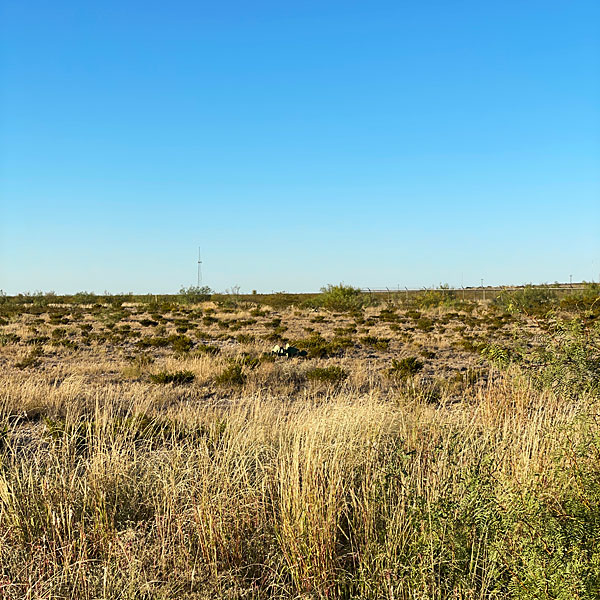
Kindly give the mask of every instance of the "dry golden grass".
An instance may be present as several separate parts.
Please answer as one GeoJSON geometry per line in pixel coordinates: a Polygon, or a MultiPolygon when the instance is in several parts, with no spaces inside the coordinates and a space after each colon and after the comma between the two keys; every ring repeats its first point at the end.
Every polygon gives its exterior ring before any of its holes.
{"type": "MultiPolygon", "coordinates": [[[[221,354],[174,353],[169,349],[136,350],[126,339],[121,347],[96,344],[76,349],[45,345],[40,366],[18,369],[15,365],[28,348],[8,345],[0,349],[4,367],[0,377],[0,484],[0,597],[9,599],[268,598],[383,598],[391,600],[459,598],[593,598],[600,589],[600,557],[593,537],[600,533],[599,443],[596,402],[584,395],[568,400],[532,386],[519,371],[498,372],[473,386],[439,388],[433,397],[427,380],[394,381],[385,375],[386,354],[369,359],[366,352],[325,359],[264,361],[253,368],[244,367],[245,384],[218,386],[214,380],[244,348],[258,354],[264,342],[239,346],[222,339],[221,354]],[[307,381],[303,374],[313,366],[334,364],[347,370],[348,378],[337,383],[307,381]],[[189,371],[196,377],[187,385],[153,384],[148,375],[189,371]],[[133,360],[140,353],[154,360],[133,360]]],[[[294,326],[299,332],[310,318],[289,312],[284,319],[304,318],[294,326]]],[[[23,337],[30,334],[24,324],[11,323],[8,327],[23,337]]],[[[246,319],[249,311],[215,316],[246,319]]],[[[391,337],[379,324],[370,334],[391,337]]],[[[258,323],[243,330],[259,335],[258,323]]],[[[336,319],[348,326],[348,316],[336,319]]]]}

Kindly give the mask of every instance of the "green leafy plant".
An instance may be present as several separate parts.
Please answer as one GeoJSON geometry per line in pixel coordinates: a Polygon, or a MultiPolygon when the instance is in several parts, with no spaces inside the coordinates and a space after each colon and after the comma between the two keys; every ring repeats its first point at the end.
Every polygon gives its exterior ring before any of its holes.
{"type": "Polygon", "coordinates": [[[387,351],[389,347],[390,339],[388,338],[380,338],[376,336],[365,336],[360,338],[360,342],[364,345],[382,351],[387,351]]]}
{"type": "Polygon", "coordinates": [[[223,387],[240,386],[246,382],[247,376],[244,374],[242,365],[238,362],[232,361],[223,371],[214,378],[215,384],[223,387]]]}
{"type": "Polygon", "coordinates": [[[358,311],[363,307],[371,303],[369,296],[365,295],[360,289],[339,283],[339,285],[332,285],[330,284],[325,287],[321,288],[321,296],[316,300],[318,304],[327,310],[341,312],[358,311]]]}
{"type": "Polygon", "coordinates": [[[165,384],[172,383],[178,385],[187,384],[193,382],[196,376],[190,371],[184,370],[171,373],[164,371],[150,375],[150,381],[159,384],[165,384]]]}
{"type": "Polygon", "coordinates": [[[42,355],[42,350],[40,346],[36,346],[36,347],[32,349],[30,353],[20,361],[15,364],[16,367],[20,369],[33,368],[39,366],[40,362],[40,358],[42,355]]]}
{"type": "Polygon", "coordinates": [[[209,286],[190,286],[186,288],[182,286],[179,292],[180,300],[185,303],[192,304],[210,300],[213,292],[209,286]]]}
{"type": "Polygon", "coordinates": [[[343,337],[336,337],[330,340],[326,339],[317,333],[314,333],[306,338],[294,341],[291,345],[295,346],[302,350],[306,351],[309,358],[325,358],[333,356],[337,356],[343,353],[345,349],[353,347],[354,343],[351,338],[343,337]]]}
{"type": "Polygon", "coordinates": [[[557,297],[555,291],[545,287],[528,285],[521,289],[508,291],[503,291],[492,301],[493,305],[497,306],[509,312],[522,312],[530,314],[544,314],[553,306],[557,303],[557,297]]]}
{"type": "Polygon", "coordinates": [[[399,360],[397,359],[392,359],[392,366],[388,369],[387,373],[389,377],[395,378],[403,380],[414,376],[423,369],[424,365],[417,357],[408,357],[399,360]]]}
{"type": "Polygon", "coordinates": [[[306,371],[306,378],[310,381],[332,384],[337,384],[345,380],[348,376],[348,372],[340,366],[329,366],[327,367],[315,367],[306,371]]]}

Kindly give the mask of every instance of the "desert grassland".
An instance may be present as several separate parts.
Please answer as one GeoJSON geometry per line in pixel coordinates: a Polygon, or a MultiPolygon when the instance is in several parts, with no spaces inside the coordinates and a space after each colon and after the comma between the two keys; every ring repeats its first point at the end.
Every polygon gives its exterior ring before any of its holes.
{"type": "Polygon", "coordinates": [[[14,310],[4,318],[0,381],[0,598],[411,598],[596,598],[600,593],[600,440],[595,368],[598,326],[593,301],[564,317],[584,337],[542,339],[550,355],[547,373],[533,361],[506,360],[507,348],[479,353],[454,342],[452,319],[469,319],[469,343],[506,329],[518,349],[516,334],[544,331],[543,320],[558,322],[558,315],[496,319],[503,312],[490,307],[421,309],[418,318],[399,307],[318,313],[292,308],[274,310],[208,304],[161,311],[170,318],[131,338],[136,320],[153,319],[144,307],[114,308],[14,310]],[[340,339],[339,329],[354,342],[318,347],[313,358],[274,360],[260,353],[274,342],[270,330],[278,328],[281,337],[320,327],[321,341],[340,339]],[[412,356],[420,351],[435,363],[430,371],[398,372],[392,357],[412,356]],[[243,325],[241,342],[212,319],[257,320],[243,325]],[[450,378],[440,356],[470,368],[450,378]],[[167,346],[142,341],[178,334],[193,341],[173,337],[167,346]],[[183,380],[164,384],[164,374],[187,373],[183,380]],[[435,322],[419,328],[412,325],[425,318],[435,322]]]}

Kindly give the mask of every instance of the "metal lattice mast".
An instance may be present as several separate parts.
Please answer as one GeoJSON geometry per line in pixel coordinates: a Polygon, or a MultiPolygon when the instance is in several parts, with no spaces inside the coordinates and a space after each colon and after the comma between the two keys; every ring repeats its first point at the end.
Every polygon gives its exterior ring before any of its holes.
{"type": "Polygon", "coordinates": [[[202,279],[202,275],[201,266],[202,262],[201,259],[200,246],[198,249],[198,268],[197,283],[197,287],[199,288],[201,287],[202,279]]]}

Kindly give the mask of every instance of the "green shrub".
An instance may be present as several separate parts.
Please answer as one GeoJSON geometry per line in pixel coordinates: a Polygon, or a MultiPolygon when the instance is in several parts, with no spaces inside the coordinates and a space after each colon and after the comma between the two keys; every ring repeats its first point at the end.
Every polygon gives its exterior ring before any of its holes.
{"type": "Polygon", "coordinates": [[[398,314],[396,313],[394,308],[385,308],[380,311],[379,317],[380,321],[392,323],[397,322],[400,318],[398,314]]]}
{"type": "Polygon", "coordinates": [[[345,349],[355,346],[354,343],[350,338],[345,337],[335,338],[329,341],[324,338],[317,332],[306,338],[294,341],[291,345],[295,346],[302,350],[306,351],[309,358],[324,358],[341,355],[345,349]]]}
{"type": "Polygon", "coordinates": [[[20,369],[31,368],[37,367],[40,363],[39,359],[42,355],[41,347],[37,346],[24,358],[20,361],[15,364],[16,367],[20,369]]]}
{"type": "Polygon", "coordinates": [[[460,303],[455,291],[449,289],[448,283],[436,289],[427,290],[419,294],[416,299],[418,305],[423,308],[427,308],[443,306],[452,306],[460,303]]]}
{"type": "Polygon", "coordinates": [[[236,336],[236,340],[241,344],[249,344],[254,342],[255,341],[255,337],[253,335],[241,333],[236,336]]]}
{"type": "Polygon", "coordinates": [[[142,319],[138,321],[142,326],[146,327],[150,326],[154,326],[158,325],[158,322],[154,320],[150,319],[142,319]]]}
{"type": "Polygon", "coordinates": [[[306,371],[306,378],[311,381],[332,384],[340,383],[348,377],[348,372],[340,366],[329,366],[327,367],[315,367],[306,371]]]}
{"type": "Polygon", "coordinates": [[[204,344],[198,344],[194,350],[199,354],[216,355],[220,353],[220,348],[216,346],[204,344]]]}
{"type": "Polygon", "coordinates": [[[376,336],[365,336],[360,338],[360,341],[363,345],[371,347],[377,350],[384,351],[388,350],[389,346],[390,340],[389,338],[380,338],[376,336]]]}
{"type": "Polygon", "coordinates": [[[184,335],[173,335],[169,337],[169,341],[173,350],[178,353],[186,353],[190,351],[194,344],[192,340],[188,337],[184,335]]]}
{"type": "Polygon", "coordinates": [[[479,353],[486,347],[485,344],[480,343],[473,338],[469,336],[465,336],[458,340],[455,344],[456,347],[469,352],[475,353],[479,353]]]}
{"type": "Polygon", "coordinates": [[[596,317],[600,315],[600,283],[589,283],[585,282],[583,291],[574,292],[561,299],[560,303],[560,307],[566,310],[573,311],[589,311],[592,315],[596,317]]]}
{"type": "Polygon", "coordinates": [[[180,353],[186,353],[193,347],[194,343],[189,337],[179,334],[181,335],[172,335],[168,337],[147,337],[143,338],[136,343],[137,348],[162,347],[166,347],[171,346],[174,351],[180,353]]]}
{"type": "Polygon", "coordinates": [[[226,387],[233,386],[240,386],[244,384],[247,378],[243,371],[242,365],[236,362],[231,362],[220,374],[215,377],[214,381],[217,385],[226,387]]]}
{"type": "Polygon", "coordinates": [[[424,332],[431,332],[434,328],[434,324],[433,322],[430,318],[424,317],[417,319],[416,325],[417,329],[418,329],[424,332]]]}
{"type": "Polygon", "coordinates": [[[186,370],[182,371],[178,371],[173,373],[169,373],[165,371],[150,375],[150,379],[153,383],[164,384],[173,383],[177,385],[186,384],[191,383],[195,379],[195,375],[191,371],[186,370]]]}
{"type": "Polygon", "coordinates": [[[20,341],[21,337],[16,334],[12,333],[7,333],[3,334],[0,334],[0,346],[4,346],[12,344],[16,344],[20,341]]]}
{"type": "Polygon", "coordinates": [[[398,360],[393,358],[391,368],[389,368],[387,372],[389,377],[400,379],[406,379],[412,377],[422,370],[424,365],[420,360],[415,357],[408,357],[398,360]]]}
{"type": "Polygon", "coordinates": [[[527,285],[523,289],[508,291],[503,291],[493,300],[492,304],[509,312],[523,312],[529,314],[542,314],[548,311],[552,306],[556,304],[557,298],[556,293],[552,290],[545,287],[536,287],[532,285],[527,285]]]}
{"type": "Polygon", "coordinates": [[[278,328],[281,324],[281,318],[274,318],[273,320],[265,322],[264,325],[266,327],[274,328],[274,329],[278,328]]]}
{"type": "Polygon", "coordinates": [[[329,285],[321,289],[321,294],[316,300],[318,304],[327,310],[341,312],[357,311],[370,303],[370,298],[366,295],[362,293],[360,289],[342,284],[336,285],[329,285]]]}
{"type": "Polygon", "coordinates": [[[182,287],[179,292],[179,298],[181,302],[189,304],[199,303],[205,301],[210,300],[213,292],[208,286],[189,286],[188,288],[182,287]]]}
{"type": "Polygon", "coordinates": [[[256,367],[260,364],[260,358],[257,357],[249,353],[246,352],[242,353],[235,359],[237,363],[250,369],[254,369],[256,367]]]}

